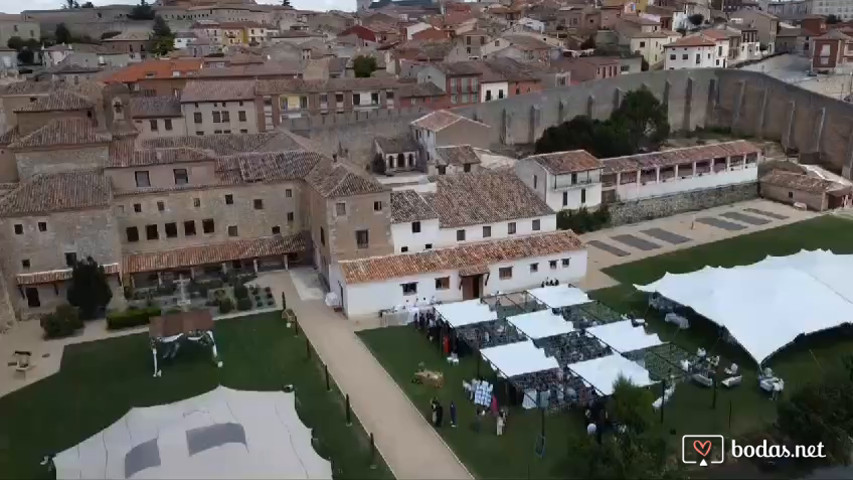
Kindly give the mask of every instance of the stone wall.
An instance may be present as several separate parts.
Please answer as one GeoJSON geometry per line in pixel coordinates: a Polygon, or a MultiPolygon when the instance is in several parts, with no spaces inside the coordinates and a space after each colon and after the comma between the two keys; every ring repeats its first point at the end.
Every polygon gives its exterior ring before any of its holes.
{"type": "Polygon", "coordinates": [[[709,189],[697,190],[635,201],[615,203],[609,205],[612,226],[634,223],[674,215],[681,213],[705,209],[757,198],[758,194],[758,182],[752,182],[743,184],[709,189]]]}

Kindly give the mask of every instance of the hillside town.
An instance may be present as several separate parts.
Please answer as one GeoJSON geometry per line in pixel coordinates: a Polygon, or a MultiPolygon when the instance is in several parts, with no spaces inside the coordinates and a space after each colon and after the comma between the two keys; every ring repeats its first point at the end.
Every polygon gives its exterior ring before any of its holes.
{"type": "Polygon", "coordinates": [[[776,478],[795,475],[848,475],[853,445],[853,290],[846,286],[853,244],[853,12],[843,0],[349,0],[338,10],[305,10],[286,0],[267,5],[250,0],[162,0],[125,5],[64,0],[50,9],[0,13],[0,350],[7,362],[0,379],[0,472],[11,478],[532,478],[776,478]],[[792,449],[786,461],[745,453],[761,444],[792,449]]]}

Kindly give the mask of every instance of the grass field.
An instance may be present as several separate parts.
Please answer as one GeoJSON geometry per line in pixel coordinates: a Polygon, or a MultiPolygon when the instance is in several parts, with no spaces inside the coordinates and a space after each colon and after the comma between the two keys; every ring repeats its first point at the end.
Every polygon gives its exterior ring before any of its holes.
{"type": "Polygon", "coordinates": [[[377,468],[371,469],[369,440],[353,415],[353,427],[346,427],[343,401],[335,388],[327,393],[323,373],[313,355],[311,361],[305,358],[305,336],[294,337],[293,331],[286,328],[278,312],[216,322],[216,339],[225,367],[219,370],[211,363],[208,349],[187,347],[181,350],[175,363],[165,366],[161,378],[153,378],[147,334],[138,334],[66,347],[60,372],[0,399],[0,478],[47,478],[47,472],[37,464],[45,453],[61,451],[93,435],[125,414],[130,407],[163,404],[194,396],[212,389],[220,384],[237,389],[275,391],[287,384],[294,384],[297,394],[297,409],[304,423],[314,429],[320,441],[319,454],[332,461],[336,478],[393,478],[377,453],[377,468]]]}

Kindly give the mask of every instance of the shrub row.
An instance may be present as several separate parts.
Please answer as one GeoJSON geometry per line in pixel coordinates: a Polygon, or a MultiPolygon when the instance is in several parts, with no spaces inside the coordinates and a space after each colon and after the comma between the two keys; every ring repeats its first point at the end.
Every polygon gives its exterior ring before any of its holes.
{"type": "Polygon", "coordinates": [[[131,309],[121,312],[111,312],[106,317],[108,329],[113,330],[134,327],[148,324],[150,317],[161,315],[161,309],[157,307],[150,307],[142,309],[131,309]]]}

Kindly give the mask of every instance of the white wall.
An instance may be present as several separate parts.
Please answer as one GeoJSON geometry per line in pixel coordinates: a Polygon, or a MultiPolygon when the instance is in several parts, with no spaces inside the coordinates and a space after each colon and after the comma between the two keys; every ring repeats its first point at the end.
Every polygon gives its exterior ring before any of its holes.
{"type": "Polygon", "coordinates": [[[453,246],[465,243],[484,240],[483,235],[483,226],[487,225],[491,226],[491,236],[485,240],[522,236],[534,233],[550,232],[556,230],[556,214],[551,214],[539,217],[522,218],[510,221],[506,221],[487,224],[480,224],[461,227],[449,228],[440,228],[438,238],[438,246],[453,246]],[[516,233],[512,235],[508,235],[508,225],[511,221],[516,223],[516,233]],[[457,230],[466,230],[465,241],[457,241],[457,230]],[[540,220],[540,230],[535,232],[532,229],[532,222],[535,218],[540,220]]]}
{"type": "Polygon", "coordinates": [[[497,100],[503,98],[507,98],[509,95],[509,82],[501,82],[489,83],[483,82],[481,85],[481,96],[480,101],[483,102],[497,100]],[[491,92],[491,99],[487,101],[487,92],[491,92]]]}
{"type": "Polygon", "coordinates": [[[671,47],[665,48],[665,70],[704,68],[711,68],[715,66],[714,62],[716,47],[706,46],[695,46],[691,47],[671,47]],[[700,58],[697,64],[697,54],[700,58]]]}
{"type": "Polygon", "coordinates": [[[701,189],[712,188],[727,185],[757,181],[758,175],[757,163],[733,170],[716,173],[706,173],[682,179],[680,175],[665,182],[648,182],[644,185],[640,183],[618,185],[616,189],[619,200],[633,200],[701,189]]]}
{"type": "Polygon", "coordinates": [[[598,206],[601,202],[601,194],[602,186],[600,182],[584,184],[577,184],[570,187],[565,187],[556,190],[548,189],[545,201],[550,207],[556,211],[567,209],[575,210],[584,207],[590,208],[598,206]],[[565,191],[567,201],[565,206],[563,200],[565,191]],[[580,201],[585,195],[585,202],[580,201]],[[585,194],[581,193],[585,190],[585,194]]]}
{"type": "MultiPolygon", "coordinates": [[[[355,317],[376,314],[379,310],[391,308],[398,305],[411,304],[417,300],[434,298],[443,302],[461,301],[463,295],[457,270],[451,270],[397,278],[381,282],[353,284],[348,286],[341,281],[343,288],[343,306],[348,317],[355,317]],[[450,288],[443,290],[435,290],[435,278],[450,277],[450,288]],[[417,294],[403,296],[402,284],[417,282],[417,294]]],[[[533,257],[510,262],[501,262],[490,266],[488,280],[484,287],[484,295],[492,295],[499,291],[503,293],[524,290],[540,286],[543,281],[556,278],[562,283],[575,283],[584,277],[587,267],[587,251],[581,250],[540,257],[533,257]],[[512,278],[501,280],[499,276],[499,270],[504,267],[512,267],[512,278]],[[530,264],[538,263],[538,271],[534,273],[530,271],[530,264]],[[562,259],[569,259],[569,267],[562,267],[562,259]],[[551,270],[550,261],[556,261],[556,268],[551,270]]],[[[332,291],[338,292],[337,282],[341,277],[340,272],[332,273],[332,291]]]]}
{"type": "Polygon", "coordinates": [[[517,176],[555,211],[566,209],[578,209],[584,206],[590,208],[598,206],[601,202],[600,169],[588,172],[578,172],[577,177],[578,181],[584,181],[589,177],[590,183],[580,183],[569,186],[568,184],[571,180],[571,174],[561,175],[556,177],[557,188],[555,188],[555,176],[547,172],[542,166],[535,162],[523,160],[516,163],[515,171],[517,176]],[[581,190],[585,190],[585,202],[581,202],[582,196],[581,190]],[[566,192],[566,203],[563,202],[563,192],[566,192]]]}
{"type": "Polygon", "coordinates": [[[439,223],[438,219],[420,220],[421,229],[419,233],[412,233],[412,222],[400,223],[396,223],[391,225],[392,240],[395,253],[402,253],[402,247],[408,247],[408,253],[424,251],[427,244],[432,245],[432,248],[436,248],[439,234],[439,223]]]}

